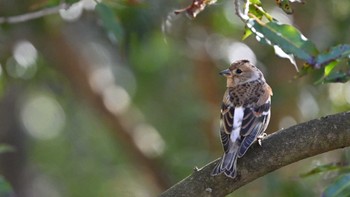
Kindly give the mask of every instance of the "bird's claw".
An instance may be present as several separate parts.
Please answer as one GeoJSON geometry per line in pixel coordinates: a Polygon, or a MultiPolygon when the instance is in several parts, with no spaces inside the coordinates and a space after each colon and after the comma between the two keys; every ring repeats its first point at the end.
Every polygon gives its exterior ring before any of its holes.
{"type": "Polygon", "coordinates": [[[258,141],[258,143],[261,147],[262,145],[262,139],[266,137],[267,135],[268,134],[264,133],[262,134],[257,137],[258,141]]]}

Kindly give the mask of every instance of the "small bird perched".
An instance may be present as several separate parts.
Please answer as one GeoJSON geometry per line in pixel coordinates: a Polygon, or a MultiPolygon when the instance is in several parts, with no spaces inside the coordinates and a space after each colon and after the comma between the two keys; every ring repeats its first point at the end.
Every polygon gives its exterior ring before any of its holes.
{"type": "Polygon", "coordinates": [[[227,78],[227,88],[224,94],[221,108],[220,125],[220,131],[222,146],[223,144],[224,154],[220,161],[214,169],[212,173],[212,176],[218,175],[224,172],[225,175],[232,178],[235,178],[237,173],[236,166],[237,158],[241,158],[252,144],[258,139],[259,144],[261,145],[260,139],[266,135],[264,132],[266,129],[270,119],[270,111],[272,90],[266,82],[264,77],[261,71],[247,60],[240,60],[233,62],[229,68],[219,73],[227,78]]]}

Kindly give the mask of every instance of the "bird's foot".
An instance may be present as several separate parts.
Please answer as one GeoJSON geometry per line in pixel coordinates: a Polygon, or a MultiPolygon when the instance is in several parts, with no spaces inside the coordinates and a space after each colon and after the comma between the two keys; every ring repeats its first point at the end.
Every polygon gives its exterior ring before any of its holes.
{"type": "Polygon", "coordinates": [[[268,134],[264,133],[262,134],[257,137],[258,143],[261,147],[262,145],[262,139],[266,137],[267,135],[268,134]]]}

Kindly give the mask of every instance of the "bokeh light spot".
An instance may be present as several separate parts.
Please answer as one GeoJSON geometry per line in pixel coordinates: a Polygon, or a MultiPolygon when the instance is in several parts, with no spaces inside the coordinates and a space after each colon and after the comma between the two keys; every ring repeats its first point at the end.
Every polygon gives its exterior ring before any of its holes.
{"type": "Polygon", "coordinates": [[[38,53],[36,49],[30,42],[26,41],[19,41],[15,46],[13,52],[13,56],[16,61],[19,65],[24,67],[26,68],[34,64],[35,63],[38,56],[38,53]]]}
{"type": "Polygon", "coordinates": [[[128,108],[130,104],[130,98],[128,94],[125,89],[119,86],[115,85],[109,87],[104,89],[103,94],[103,100],[105,105],[108,110],[115,114],[120,114],[126,111],[128,108]]]}
{"type": "Polygon", "coordinates": [[[279,122],[279,127],[280,129],[285,128],[287,128],[296,124],[297,122],[293,117],[289,116],[286,116],[282,118],[279,122]]]}
{"type": "Polygon", "coordinates": [[[65,114],[59,103],[53,98],[49,96],[41,94],[43,95],[37,95],[30,97],[24,101],[23,106],[21,109],[20,114],[21,121],[27,132],[33,137],[37,139],[51,139],[57,136],[63,129],[65,125],[66,121],[65,114]]]}
{"type": "Polygon", "coordinates": [[[134,140],[139,149],[145,154],[149,157],[153,158],[161,155],[164,151],[165,147],[165,143],[161,136],[160,136],[158,131],[153,127],[151,125],[145,124],[139,124],[135,129],[133,135],[134,140]]]}
{"type": "Polygon", "coordinates": [[[9,76],[16,78],[28,79],[32,78],[35,74],[37,70],[37,66],[34,64],[33,64],[30,66],[23,66],[18,63],[13,57],[11,57],[7,60],[6,65],[6,70],[9,76]]]}
{"type": "Polygon", "coordinates": [[[298,106],[302,116],[305,120],[308,120],[317,117],[317,116],[319,112],[319,107],[317,102],[315,98],[307,89],[302,89],[299,96],[298,106]]]}
{"type": "Polygon", "coordinates": [[[250,61],[251,63],[255,65],[257,61],[256,58],[255,54],[250,48],[250,47],[243,43],[239,42],[233,42],[228,48],[228,56],[229,62],[233,62],[237,60],[246,59],[250,61]]]}
{"type": "Polygon", "coordinates": [[[114,85],[115,81],[114,76],[112,72],[111,67],[107,66],[105,66],[103,67],[97,68],[90,72],[90,74],[89,81],[90,85],[95,92],[100,94],[104,92],[102,91],[107,87],[114,85]]]}
{"type": "MultiPolygon", "coordinates": [[[[336,106],[341,106],[345,104],[346,104],[347,101],[345,97],[343,89],[344,89],[345,84],[335,83],[330,83],[328,87],[329,97],[332,103],[336,106]]],[[[350,84],[348,81],[347,86],[350,86],[350,84]]]]}
{"type": "Polygon", "coordinates": [[[344,89],[344,93],[345,99],[348,104],[350,104],[350,83],[348,82],[346,83],[345,83],[343,87],[344,89]]]}
{"type": "Polygon", "coordinates": [[[7,73],[12,77],[15,78],[19,78],[28,79],[32,78],[35,74],[37,70],[36,61],[38,57],[38,53],[35,47],[29,42],[25,40],[23,40],[16,43],[13,49],[13,56],[7,59],[6,65],[5,65],[7,73]]]}
{"type": "Polygon", "coordinates": [[[75,3],[72,5],[67,9],[61,9],[59,12],[59,13],[63,20],[72,22],[78,20],[82,14],[83,10],[83,4],[80,0],[79,2],[75,3]]]}

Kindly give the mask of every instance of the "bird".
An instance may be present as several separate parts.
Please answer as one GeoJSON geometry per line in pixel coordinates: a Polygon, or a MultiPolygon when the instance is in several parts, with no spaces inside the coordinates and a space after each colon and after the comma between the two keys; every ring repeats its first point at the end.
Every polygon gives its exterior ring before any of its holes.
{"type": "Polygon", "coordinates": [[[221,107],[220,122],[220,133],[221,141],[224,153],[220,160],[214,168],[211,175],[214,176],[224,173],[226,176],[234,179],[237,175],[237,171],[236,167],[237,159],[243,157],[251,145],[257,140],[261,147],[261,139],[267,136],[265,132],[270,120],[271,96],[273,95],[271,87],[267,83],[262,72],[248,60],[237,60],[230,65],[228,69],[223,70],[219,74],[226,77],[226,86],[227,88],[224,94],[221,107]]]}

